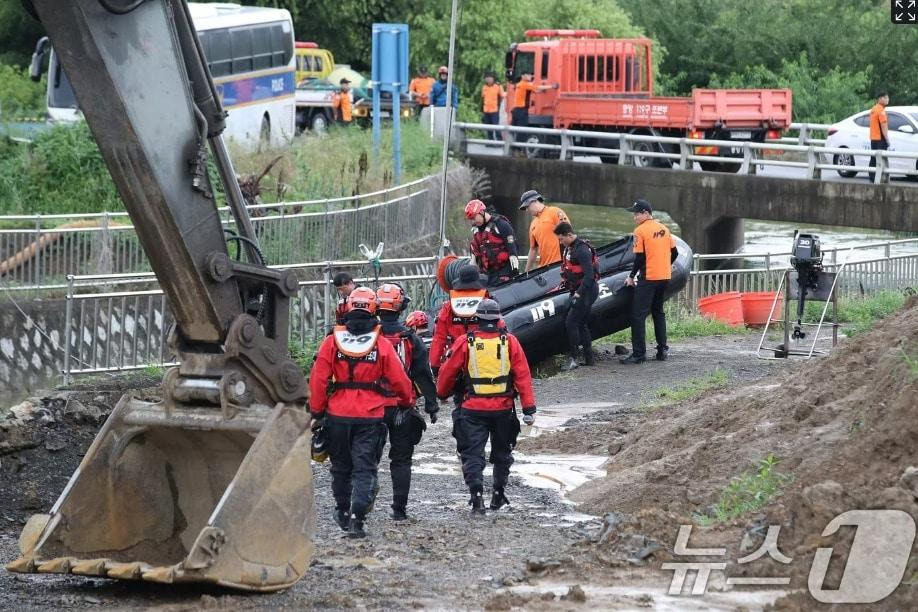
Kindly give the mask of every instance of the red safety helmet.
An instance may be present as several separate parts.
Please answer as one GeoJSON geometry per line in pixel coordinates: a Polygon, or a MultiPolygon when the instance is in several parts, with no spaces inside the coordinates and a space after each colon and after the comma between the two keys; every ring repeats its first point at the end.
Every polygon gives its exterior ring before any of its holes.
{"type": "Polygon", "coordinates": [[[470,220],[474,220],[477,214],[485,215],[486,209],[486,205],[481,200],[473,199],[468,202],[465,208],[465,217],[470,220]]]}
{"type": "Polygon", "coordinates": [[[445,66],[440,66],[438,70],[438,74],[441,73],[448,73],[448,67],[444,65],[445,66]]]}
{"type": "Polygon", "coordinates": [[[417,310],[412,312],[406,317],[405,322],[406,326],[414,329],[425,328],[429,326],[429,320],[428,315],[423,311],[417,310]]]}
{"type": "Polygon", "coordinates": [[[386,283],[379,287],[376,292],[376,296],[380,311],[384,310],[396,312],[401,312],[407,305],[408,300],[402,287],[394,283],[386,283]]]}
{"type": "Polygon", "coordinates": [[[367,287],[362,286],[354,289],[348,296],[346,301],[348,312],[355,310],[362,310],[372,315],[376,314],[378,304],[376,294],[373,290],[367,287]]]}

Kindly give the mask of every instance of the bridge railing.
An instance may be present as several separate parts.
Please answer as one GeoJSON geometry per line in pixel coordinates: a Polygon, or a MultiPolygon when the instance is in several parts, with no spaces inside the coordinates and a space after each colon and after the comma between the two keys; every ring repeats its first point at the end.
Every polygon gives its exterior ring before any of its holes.
{"type": "Polygon", "coordinates": [[[695,162],[714,165],[717,170],[753,175],[766,166],[799,168],[804,171],[801,178],[821,180],[824,169],[848,172],[870,172],[874,184],[886,184],[892,174],[918,177],[918,152],[883,150],[870,151],[820,146],[808,136],[815,130],[827,127],[823,124],[797,124],[801,135],[796,138],[783,138],[777,141],[757,142],[748,141],[699,139],[606,132],[469,123],[455,123],[455,127],[462,133],[466,153],[470,145],[484,146],[506,156],[518,151],[531,158],[544,157],[567,160],[576,155],[599,156],[602,161],[637,167],[668,166],[679,169],[693,170],[695,162]],[[733,156],[706,155],[696,151],[702,147],[728,148],[733,156]],[[906,160],[907,168],[890,168],[889,160],[906,160]],[[856,165],[857,158],[872,159],[876,166],[856,165]],[[478,132],[501,134],[498,140],[479,137],[478,132]],[[836,159],[850,160],[851,164],[835,164],[836,159]]]}

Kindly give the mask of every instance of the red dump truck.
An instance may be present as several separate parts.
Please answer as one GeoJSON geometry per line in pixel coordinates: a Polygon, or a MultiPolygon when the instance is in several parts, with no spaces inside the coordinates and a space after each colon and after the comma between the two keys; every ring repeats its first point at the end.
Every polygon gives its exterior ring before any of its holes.
{"type": "MultiPolygon", "coordinates": [[[[652,40],[645,38],[621,39],[601,39],[599,30],[527,30],[525,42],[512,44],[506,56],[508,86],[507,123],[513,106],[515,85],[523,73],[532,72],[536,85],[547,85],[553,88],[529,94],[529,126],[689,138],[762,142],[779,137],[791,124],[791,91],[787,89],[694,89],[690,97],[660,97],[653,94],[652,40]]],[[[743,155],[741,147],[696,147],[696,154],[734,157],[743,155]]],[[[632,146],[634,150],[678,153],[678,146],[639,141],[632,146]]],[[[633,156],[635,165],[669,167],[673,162],[664,158],[633,156]]],[[[736,171],[738,163],[708,161],[700,163],[705,170],[736,171]]],[[[618,148],[611,141],[585,138],[576,143],[580,146],[618,148]]],[[[558,156],[557,150],[531,148],[527,151],[533,154],[558,156]]],[[[526,136],[528,140],[551,142],[552,137],[526,136]]],[[[618,156],[600,155],[604,162],[615,163],[618,156]]]]}

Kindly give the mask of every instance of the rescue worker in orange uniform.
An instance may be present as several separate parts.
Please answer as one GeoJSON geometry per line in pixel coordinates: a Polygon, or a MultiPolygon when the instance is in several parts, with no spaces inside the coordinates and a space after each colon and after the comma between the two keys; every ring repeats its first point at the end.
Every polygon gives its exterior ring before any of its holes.
{"type": "Polygon", "coordinates": [[[564,222],[571,223],[564,211],[558,207],[545,205],[543,196],[537,190],[528,190],[521,195],[520,200],[519,210],[527,210],[532,216],[529,232],[529,251],[527,259],[526,272],[539,267],[546,266],[561,260],[561,252],[558,239],[554,232],[558,224],[564,222]]]}
{"type": "Polygon", "coordinates": [[[513,229],[509,221],[501,215],[490,213],[482,201],[476,199],[468,202],[465,209],[465,215],[471,224],[472,237],[470,249],[480,269],[488,275],[487,285],[492,286],[505,282],[519,274],[519,262],[513,229]]]}
{"type": "Polygon", "coordinates": [[[640,364],[646,360],[645,320],[649,312],[653,319],[656,342],[656,360],[665,362],[668,352],[666,322],[663,308],[665,291],[672,274],[672,265],[678,257],[675,239],[667,228],[653,218],[651,203],[639,198],[627,210],[632,213],[637,227],[634,233],[634,248],[635,258],[632,270],[625,281],[626,285],[634,287],[631,316],[632,352],[630,356],[619,361],[624,364],[640,364]]]}
{"type": "Polygon", "coordinates": [[[422,65],[418,69],[418,73],[416,77],[412,79],[409,85],[409,94],[414,100],[418,108],[418,112],[425,107],[430,106],[430,92],[436,80],[429,75],[427,66],[422,65]]]}
{"type": "Polygon", "coordinates": [[[322,342],[309,378],[312,430],[323,429],[331,462],[332,490],[335,500],[334,521],[352,538],[365,538],[364,521],[375,500],[378,483],[377,475],[381,444],[386,432],[385,407],[394,404],[406,407],[412,406],[415,400],[412,385],[394,348],[383,337],[375,314],[377,309],[376,292],[366,287],[358,287],[351,292],[347,300],[349,308],[344,325],[336,326],[335,331],[322,342]]]}
{"type": "Polygon", "coordinates": [[[476,310],[478,305],[487,295],[478,267],[470,264],[461,267],[458,272],[458,279],[452,283],[448,301],[442,305],[435,322],[434,332],[430,348],[430,364],[435,376],[446,357],[446,352],[457,338],[465,337],[466,333],[477,329],[478,321],[476,310]]]}
{"type": "MultiPolygon", "coordinates": [[[[493,125],[500,125],[500,112],[499,114],[501,100],[506,97],[506,93],[504,89],[500,84],[496,82],[496,76],[492,71],[488,71],[485,75],[484,82],[481,90],[482,104],[482,123],[493,125]]],[[[500,140],[498,132],[489,130],[486,137],[491,140],[500,140]]]]}
{"type": "Polygon", "coordinates": [[[349,125],[352,120],[352,104],[350,90],[350,81],[345,78],[341,78],[339,82],[340,88],[332,97],[332,105],[334,117],[337,122],[342,125],[349,125]]]}
{"type": "MultiPolygon", "coordinates": [[[[560,84],[536,86],[533,81],[534,77],[531,69],[525,69],[520,75],[520,80],[515,83],[513,102],[513,106],[511,110],[511,125],[519,127],[529,127],[529,110],[531,103],[531,97],[533,93],[542,92],[551,89],[557,89],[560,84]]],[[[524,133],[516,134],[516,142],[526,142],[528,135],[524,133]]]]}
{"type": "Polygon", "coordinates": [[[586,366],[596,365],[591,346],[591,339],[588,322],[591,307],[598,297],[599,264],[595,248],[588,241],[578,237],[569,223],[563,222],[557,225],[554,232],[564,247],[561,272],[565,287],[569,290],[571,296],[565,322],[568,342],[570,360],[566,370],[570,371],[578,367],[578,347],[582,346],[586,366]]]}
{"type": "MultiPolygon", "coordinates": [[[[424,398],[424,411],[429,415],[431,423],[436,423],[439,408],[433,376],[428,361],[427,349],[418,336],[399,321],[400,315],[407,307],[410,300],[401,287],[393,283],[385,283],[376,290],[382,335],[393,347],[403,367],[417,390],[424,398]]],[[[406,512],[410,488],[412,459],[414,446],[419,443],[426,426],[423,418],[413,405],[411,409],[400,407],[396,401],[397,397],[391,394],[391,403],[386,406],[384,421],[388,429],[390,469],[393,493],[391,518],[397,521],[408,520],[406,512]]],[[[379,451],[385,443],[385,437],[379,451]]]]}
{"type": "Polygon", "coordinates": [[[494,466],[490,509],[496,510],[509,503],[505,491],[513,459],[512,455],[520,430],[520,425],[515,409],[514,398],[519,395],[525,424],[531,425],[535,420],[536,406],[529,367],[523,350],[516,337],[509,333],[502,324],[499,305],[493,299],[483,299],[477,306],[476,314],[480,322],[479,327],[456,340],[441,370],[437,385],[438,396],[444,400],[454,393],[458,394],[458,406],[453,413],[453,432],[461,459],[464,480],[470,491],[470,506],[474,514],[484,514],[483,487],[483,472],[485,465],[485,447],[490,438],[491,448],[489,460],[494,466]],[[457,391],[457,381],[464,378],[462,388],[457,391]]]}
{"type": "MultiPolygon", "coordinates": [[[[890,100],[888,95],[885,91],[879,93],[876,99],[876,104],[871,108],[869,116],[869,128],[870,146],[871,150],[886,150],[889,148],[888,121],[886,110],[890,100]]],[[[872,156],[868,166],[872,168],[876,166],[876,158],[872,156]]],[[[872,182],[875,173],[867,173],[872,182]]]]}

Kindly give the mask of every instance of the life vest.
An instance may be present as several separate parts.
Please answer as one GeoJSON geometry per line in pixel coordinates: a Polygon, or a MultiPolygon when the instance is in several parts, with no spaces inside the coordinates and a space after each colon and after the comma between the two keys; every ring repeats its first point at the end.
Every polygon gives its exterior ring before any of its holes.
{"type": "Polygon", "coordinates": [[[487,294],[486,290],[483,289],[479,290],[450,290],[450,306],[452,313],[452,323],[466,326],[479,323],[478,319],[476,315],[477,307],[481,300],[485,298],[487,294]]]}
{"type": "Polygon", "coordinates": [[[501,235],[497,226],[496,221],[502,217],[495,215],[482,227],[473,228],[472,249],[479,257],[483,270],[498,270],[509,263],[510,255],[508,236],[501,235]]]}
{"type": "Polygon", "coordinates": [[[583,266],[580,262],[574,263],[572,260],[573,249],[577,242],[581,242],[587,245],[590,251],[592,257],[593,279],[598,281],[599,277],[599,262],[596,250],[587,240],[578,239],[571,247],[567,248],[562,259],[561,274],[566,283],[567,287],[572,290],[576,290],[582,283],[584,276],[583,266]]]}
{"type": "Polygon", "coordinates": [[[332,391],[343,389],[358,389],[374,391],[383,395],[387,395],[389,391],[384,377],[375,377],[370,381],[360,381],[354,380],[356,366],[360,363],[366,363],[377,364],[379,357],[377,343],[380,336],[380,328],[377,326],[365,334],[357,335],[350,332],[345,325],[338,325],[332,330],[337,351],[336,358],[347,363],[349,372],[347,380],[334,380],[331,386],[332,391]]]}
{"type": "Polygon", "coordinates": [[[511,376],[511,364],[506,331],[501,329],[497,337],[485,338],[478,336],[473,332],[467,333],[468,345],[468,355],[466,367],[466,372],[468,385],[466,392],[468,396],[491,397],[513,396],[513,390],[511,376]]]}

